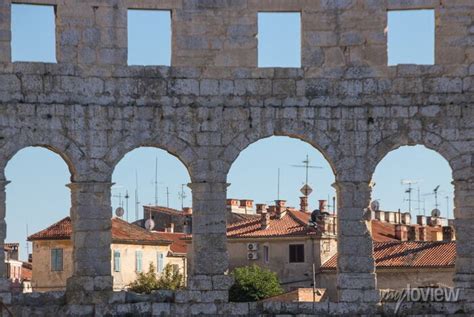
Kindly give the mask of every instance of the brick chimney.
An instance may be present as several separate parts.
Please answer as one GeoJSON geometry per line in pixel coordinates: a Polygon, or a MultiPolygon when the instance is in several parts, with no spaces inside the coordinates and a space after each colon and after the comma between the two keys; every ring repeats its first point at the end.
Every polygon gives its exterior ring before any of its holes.
{"type": "Polygon", "coordinates": [[[427,223],[426,216],[421,215],[417,215],[417,224],[421,226],[426,226],[427,223]]]}
{"type": "Polygon", "coordinates": [[[419,229],[419,240],[422,241],[428,241],[428,237],[427,228],[426,226],[420,226],[419,229]]]}
{"type": "Polygon", "coordinates": [[[258,214],[262,214],[263,212],[267,212],[267,205],[265,204],[256,204],[256,213],[258,214]]]}
{"type": "Polygon", "coordinates": [[[170,227],[168,229],[167,227],[167,232],[172,233],[174,233],[174,227],[175,227],[174,223],[170,223],[170,227]]]}
{"type": "Polygon", "coordinates": [[[261,228],[262,230],[266,230],[269,226],[270,220],[270,215],[266,210],[263,212],[261,212],[261,219],[260,217],[261,228]]]}
{"type": "Polygon", "coordinates": [[[406,241],[408,240],[407,227],[404,225],[398,224],[396,225],[395,226],[395,235],[398,240],[402,241],[406,241]]]}
{"type": "Polygon", "coordinates": [[[444,226],[442,229],[442,237],[443,241],[452,241],[454,237],[454,231],[453,227],[449,226],[444,226]]]}
{"type": "Polygon", "coordinates": [[[408,240],[411,241],[418,241],[420,240],[419,236],[420,237],[418,228],[415,226],[409,226],[408,231],[408,240]]]}
{"type": "Polygon", "coordinates": [[[284,200],[276,200],[275,202],[276,206],[275,211],[277,217],[281,219],[286,213],[286,201],[284,200]]]}
{"type": "Polygon", "coordinates": [[[320,212],[327,212],[327,200],[319,200],[319,208],[320,212]]]}
{"type": "Polygon", "coordinates": [[[306,213],[309,211],[308,208],[308,198],[307,196],[304,196],[300,197],[300,211],[306,213]]]}

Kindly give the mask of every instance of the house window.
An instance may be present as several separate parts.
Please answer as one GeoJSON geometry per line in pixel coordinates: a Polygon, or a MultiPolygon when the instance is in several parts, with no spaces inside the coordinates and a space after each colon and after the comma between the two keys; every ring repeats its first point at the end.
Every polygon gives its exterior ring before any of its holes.
{"type": "Polygon", "coordinates": [[[142,251],[136,251],[136,272],[140,273],[141,271],[142,273],[142,265],[143,255],[142,251]]]}
{"type": "Polygon", "coordinates": [[[171,11],[159,10],[134,10],[128,10],[128,65],[159,65],[170,66],[171,62],[171,11]]]}
{"type": "Polygon", "coordinates": [[[114,252],[114,271],[116,272],[120,272],[121,270],[121,256],[120,251],[116,250],[114,252]]]}
{"type": "Polygon", "coordinates": [[[265,263],[269,263],[269,246],[263,246],[263,253],[264,261],[265,263]]]}
{"type": "Polygon", "coordinates": [[[298,244],[294,245],[290,245],[289,248],[289,262],[292,263],[301,263],[305,261],[304,256],[304,245],[302,244],[298,244]]]}
{"type": "Polygon", "coordinates": [[[54,271],[62,271],[63,269],[63,249],[57,248],[59,249],[52,249],[51,252],[51,270],[54,271]]]}
{"type": "Polygon", "coordinates": [[[12,52],[12,61],[56,63],[55,14],[55,7],[48,5],[12,4],[11,8],[12,52]]]}
{"type": "Polygon", "coordinates": [[[160,252],[158,252],[157,259],[157,269],[158,273],[162,273],[164,268],[164,253],[160,252]]]}
{"type": "Polygon", "coordinates": [[[298,12],[260,12],[258,15],[258,67],[301,67],[301,14],[298,12]]]}
{"type": "Polygon", "coordinates": [[[435,17],[434,10],[403,10],[399,11],[388,11],[388,23],[387,27],[388,31],[387,38],[388,44],[388,65],[407,64],[424,64],[433,65],[435,52],[435,17]]]}

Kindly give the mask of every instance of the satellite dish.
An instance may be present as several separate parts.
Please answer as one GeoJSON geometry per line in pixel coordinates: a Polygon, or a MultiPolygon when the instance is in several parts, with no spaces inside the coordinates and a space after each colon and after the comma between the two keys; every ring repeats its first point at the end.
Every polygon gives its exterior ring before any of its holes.
{"type": "Polygon", "coordinates": [[[432,210],[431,215],[434,218],[436,218],[440,217],[441,213],[439,209],[436,208],[432,210]]]}
{"type": "Polygon", "coordinates": [[[371,202],[370,204],[370,208],[372,211],[376,211],[375,212],[380,210],[380,205],[379,201],[375,200],[371,202]]]}
{"type": "Polygon", "coordinates": [[[121,217],[123,216],[125,211],[124,210],[122,207],[118,207],[117,209],[116,207],[115,213],[117,217],[121,217]]]}
{"type": "Polygon", "coordinates": [[[145,221],[145,228],[150,231],[154,228],[155,224],[153,220],[151,219],[149,219],[145,221]]]}

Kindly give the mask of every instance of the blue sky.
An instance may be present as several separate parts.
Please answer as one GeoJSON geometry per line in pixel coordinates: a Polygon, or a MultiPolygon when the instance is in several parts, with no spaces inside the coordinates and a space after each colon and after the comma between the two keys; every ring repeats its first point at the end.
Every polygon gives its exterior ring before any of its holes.
{"type": "MultiPolygon", "coordinates": [[[[277,175],[280,168],[280,198],[288,200],[288,205],[298,206],[301,187],[304,181],[304,169],[291,166],[300,164],[308,154],[312,165],[323,167],[310,170],[309,181],[315,192],[310,196],[310,208],[317,208],[317,199],[326,199],[334,196],[333,188],[334,176],[323,156],[315,148],[301,141],[284,137],[273,137],[256,142],[243,151],[231,169],[228,180],[231,185],[228,190],[228,198],[253,199],[257,202],[269,203],[277,198],[277,175]]],[[[22,257],[26,255],[25,240],[26,224],[31,234],[70,214],[70,191],[65,185],[69,182],[70,175],[66,165],[58,155],[41,148],[28,148],[21,151],[9,162],[6,172],[7,179],[13,182],[7,187],[7,241],[20,241],[22,245],[22,257]]],[[[433,188],[440,184],[439,202],[442,213],[446,215],[446,195],[452,209],[452,198],[451,171],[447,163],[440,155],[421,146],[402,148],[389,154],[379,165],[374,175],[375,186],[372,198],[380,200],[381,208],[387,210],[408,209],[406,187],[400,183],[402,179],[417,180],[413,192],[413,200],[417,200],[417,190],[420,186],[421,197],[428,212],[434,208],[434,196],[430,194],[433,188]]],[[[120,205],[120,194],[126,208],[125,194],[128,189],[129,196],[129,220],[135,220],[135,199],[136,177],[138,173],[138,199],[140,203],[139,214],[143,204],[153,204],[155,200],[155,163],[158,158],[158,204],[167,205],[167,188],[170,207],[181,208],[180,194],[183,185],[189,183],[189,175],[180,161],[163,150],[151,148],[140,148],[126,155],[117,166],[113,176],[112,203],[114,209],[120,205]]],[[[431,11],[416,12],[404,11],[390,13],[388,25],[389,53],[389,64],[406,63],[433,64],[433,28],[434,18],[431,11]]],[[[13,7],[12,28],[13,34],[12,51],[14,60],[54,62],[54,16],[52,8],[22,5],[13,7]]],[[[130,64],[158,64],[166,65],[170,63],[170,29],[169,12],[129,11],[130,64]]],[[[259,15],[259,37],[260,50],[259,59],[259,66],[298,66],[300,62],[299,14],[259,15]]],[[[184,206],[191,206],[190,188],[184,187],[185,193],[184,206]]],[[[412,211],[417,214],[418,203],[414,201],[412,211]]]]}

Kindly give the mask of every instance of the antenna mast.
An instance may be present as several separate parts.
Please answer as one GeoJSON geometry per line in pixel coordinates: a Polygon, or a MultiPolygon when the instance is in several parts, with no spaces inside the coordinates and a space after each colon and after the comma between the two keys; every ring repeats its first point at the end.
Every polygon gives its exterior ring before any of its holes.
{"type": "Polygon", "coordinates": [[[179,197],[181,200],[181,210],[183,210],[184,206],[184,200],[187,196],[184,191],[184,186],[186,186],[186,184],[181,184],[181,191],[179,195],[179,197]]]}
{"type": "Polygon", "coordinates": [[[154,183],[155,187],[155,206],[158,206],[158,157],[156,157],[155,164],[155,179],[154,183]]]}
{"type": "Polygon", "coordinates": [[[129,199],[130,197],[127,189],[126,192],[124,199],[125,197],[126,203],[126,217],[128,223],[129,221],[129,199]]]}
{"type": "MultiPolygon", "coordinates": [[[[26,242],[26,247],[27,255],[27,259],[29,259],[29,243],[27,239],[26,242]]],[[[26,237],[28,238],[29,235],[28,224],[26,224],[26,237]]]]}
{"type": "Polygon", "coordinates": [[[292,165],[293,167],[304,168],[305,168],[305,184],[301,190],[301,191],[305,197],[308,197],[309,194],[311,194],[312,190],[309,186],[308,184],[309,180],[309,169],[322,169],[322,167],[318,166],[314,166],[310,165],[309,155],[306,155],[306,160],[302,161],[303,165],[292,165]]]}
{"type": "Polygon", "coordinates": [[[139,206],[138,189],[138,173],[136,169],[136,180],[135,197],[135,220],[138,220],[139,214],[139,206]]]}
{"type": "Polygon", "coordinates": [[[167,206],[169,209],[169,187],[166,187],[166,191],[167,201],[167,206]]]}
{"type": "Polygon", "coordinates": [[[444,197],[446,198],[447,213],[447,219],[449,219],[449,196],[444,197]]]}
{"type": "Polygon", "coordinates": [[[420,181],[412,180],[403,180],[402,178],[401,183],[403,185],[408,185],[408,187],[405,191],[405,193],[408,193],[408,202],[409,206],[408,210],[411,215],[412,209],[412,208],[411,204],[413,200],[412,199],[412,193],[413,189],[412,185],[415,184],[416,184],[420,181]]]}

